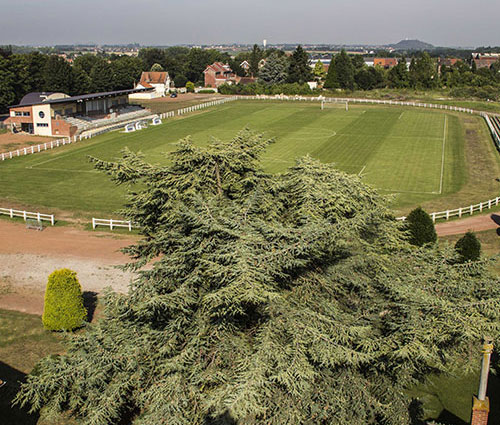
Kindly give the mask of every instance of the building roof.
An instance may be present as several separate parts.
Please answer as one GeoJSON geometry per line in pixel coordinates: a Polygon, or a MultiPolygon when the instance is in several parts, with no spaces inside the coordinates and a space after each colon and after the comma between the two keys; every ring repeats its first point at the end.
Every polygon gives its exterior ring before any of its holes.
{"type": "Polygon", "coordinates": [[[10,108],[24,106],[29,106],[41,104],[55,104],[60,103],[83,102],[89,100],[103,98],[115,97],[140,92],[147,92],[152,90],[152,88],[144,88],[142,89],[132,89],[113,91],[96,93],[74,96],[60,97],[53,99],[46,97],[42,101],[40,96],[37,97],[34,93],[30,93],[23,98],[23,101],[26,97],[27,99],[26,103],[21,103],[17,105],[10,106],[10,108]]]}
{"type": "Polygon", "coordinates": [[[211,65],[208,65],[204,72],[207,72],[208,70],[212,70],[216,72],[225,73],[231,73],[233,72],[229,65],[221,63],[222,62],[215,62],[211,65]]]}
{"type": "Polygon", "coordinates": [[[169,76],[167,71],[159,71],[157,72],[142,72],[140,82],[140,84],[146,83],[153,84],[165,84],[167,81],[169,76]]]}
{"type": "Polygon", "coordinates": [[[34,92],[26,94],[22,99],[21,98],[20,105],[34,104],[39,103],[51,98],[52,97],[60,98],[61,97],[65,97],[69,96],[63,93],[51,92],[34,92]],[[53,96],[55,95],[60,95],[58,96],[53,96]]]}

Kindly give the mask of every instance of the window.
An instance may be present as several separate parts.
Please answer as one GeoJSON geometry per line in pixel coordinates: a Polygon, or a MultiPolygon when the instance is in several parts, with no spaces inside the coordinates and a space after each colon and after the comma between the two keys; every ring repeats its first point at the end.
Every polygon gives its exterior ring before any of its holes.
{"type": "Polygon", "coordinates": [[[28,116],[29,117],[30,116],[30,112],[23,112],[22,115],[24,116],[28,116]]]}
{"type": "Polygon", "coordinates": [[[15,116],[22,116],[22,112],[16,111],[15,112],[15,116]]]}
{"type": "Polygon", "coordinates": [[[49,126],[48,123],[37,123],[37,127],[47,127],[49,126]]]}
{"type": "Polygon", "coordinates": [[[39,117],[43,119],[45,117],[45,113],[42,111],[39,112],[39,117]]]}

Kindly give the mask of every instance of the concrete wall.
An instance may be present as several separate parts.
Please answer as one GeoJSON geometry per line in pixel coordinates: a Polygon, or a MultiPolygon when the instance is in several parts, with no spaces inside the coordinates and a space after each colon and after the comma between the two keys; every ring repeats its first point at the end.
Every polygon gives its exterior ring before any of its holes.
{"type": "Polygon", "coordinates": [[[52,136],[51,115],[51,105],[49,104],[45,105],[41,104],[42,105],[34,105],[32,108],[33,111],[32,114],[34,130],[34,134],[38,135],[47,136],[52,136]]]}

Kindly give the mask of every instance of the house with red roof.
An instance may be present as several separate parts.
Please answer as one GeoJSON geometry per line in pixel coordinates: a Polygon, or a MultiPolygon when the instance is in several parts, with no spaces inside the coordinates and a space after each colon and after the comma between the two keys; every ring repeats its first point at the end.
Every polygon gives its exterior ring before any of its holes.
{"type": "Polygon", "coordinates": [[[171,81],[168,72],[164,71],[158,72],[143,72],[139,82],[134,89],[149,89],[153,88],[154,90],[143,92],[135,93],[130,96],[131,99],[151,99],[165,96],[169,93],[170,89],[170,85],[171,81]]]}
{"type": "Polygon", "coordinates": [[[233,71],[228,64],[224,64],[221,62],[215,62],[211,65],[208,65],[204,72],[205,87],[209,87],[216,88],[223,84],[233,84],[238,83],[241,77],[237,76],[233,71]]]}

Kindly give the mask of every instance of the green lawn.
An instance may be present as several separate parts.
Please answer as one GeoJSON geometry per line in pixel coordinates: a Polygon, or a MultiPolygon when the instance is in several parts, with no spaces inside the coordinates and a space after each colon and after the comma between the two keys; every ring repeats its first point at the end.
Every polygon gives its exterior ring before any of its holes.
{"type": "MultiPolygon", "coordinates": [[[[350,107],[348,113],[342,107],[320,110],[319,104],[241,101],[206,110],[199,113],[168,121],[162,125],[133,133],[112,132],[90,140],[39,154],[8,160],[0,164],[0,197],[5,205],[12,204],[52,211],[62,210],[81,213],[109,215],[123,205],[125,189],[112,185],[106,176],[95,171],[87,159],[88,154],[103,159],[118,158],[120,150],[126,146],[135,151],[142,151],[152,163],[167,163],[163,153],[173,150],[178,140],[190,135],[196,144],[207,144],[211,135],[227,141],[246,125],[277,140],[263,155],[263,165],[268,172],[281,172],[294,163],[295,158],[308,154],[325,162],[335,163],[338,168],[347,172],[362,175],[365,182],[379,189],[383,194],[394,194],[393,208],[402,211],[418,204],[432,203],[433,207],[445,206],[447,198],[455,194],[470,181],[466,167],[465,130],[464,117],[478,128],[482,125],[479,118],[437,111],[406,108],[359,105],[350,107]]],[[[485,132],[485,140],[480,140],[475,150],[490,162],[483,167],[500,175],[500,167],[485,132]]],[[[474,183],[471,190],[482,200],[491,196],[483,190],[477,191],[474,183]]],[[[496,196],[498,185],[488,188],[496,196]]]]}

